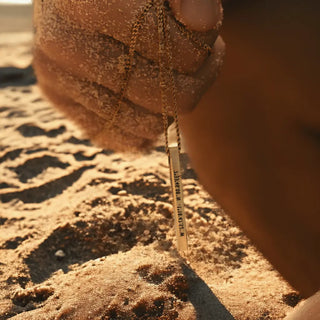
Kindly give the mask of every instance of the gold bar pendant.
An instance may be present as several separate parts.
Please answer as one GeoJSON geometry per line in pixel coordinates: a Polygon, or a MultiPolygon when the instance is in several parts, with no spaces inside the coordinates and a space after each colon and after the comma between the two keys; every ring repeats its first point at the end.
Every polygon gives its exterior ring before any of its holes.
{"type": "Polygon", "coordinates": [[[179,251],[186,251],[188,248],[187,235],[186,220],[184,208],[183,191],[181,175],[180,158],[179,148],[176,143],[169,146],[169,159],[171,182],[173,199],[174,215],[175,226],[177,241],[177,246],[179,251]]]}

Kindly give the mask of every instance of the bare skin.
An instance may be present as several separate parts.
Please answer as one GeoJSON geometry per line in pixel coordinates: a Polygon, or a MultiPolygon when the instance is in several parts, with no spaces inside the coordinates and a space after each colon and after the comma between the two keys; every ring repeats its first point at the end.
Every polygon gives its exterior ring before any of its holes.
{"type": "MultiPolygon", "coordinates": [[[[98,0],[93,3],[85,0],[69,1],[62,0],[44,1],[36,0],[34,4],[35,41],[34,56],[34,65],[42,90],[55,104],[84,128],[92,140],[103,147],[125,151],[134,151],[148,148],[162,131],[161,102],[161,94],[159,86],[157,6],[164,6],[168,24],[168,33],[172,42],[172,58],[173,76],[177,89],[176,97],[180,113],[189,112],[196,106],[202,95],[215,79],[222,65],[224,50],[224,43],[218,36],[222,16],[217,15],[210,30],[201,33],[188,30],[176,20],[170,9],[165,6],[163,1],[134,0],[129,3],[123,0],[109,2],[98,0]],[[124,93],[116,121],[109,127],[107,122],[113,120],[125,73],[125,60],[128,56],[127,49],[133,43],[137,53],[132,58],[132,70],[129,83],[124,93]],[[96,103],[98,97],[106,97],[102,102],[96,103]],[[132,37],[133,26],[136,26],[135,30],[136,38],[132,37]],[[190,37],[198,38],[199,43],[194,42],[190,37]],[[81,108],[82,117],[75,110],[81,108]],[[70,100],[74,103],[74,107],[70,107],[70,100]],[[94,130],[91,125],[97,121],[94,130]],[[91,86],[94,90],[87,90],[91,86]],[[209,46],[206,50],[203,45],[209,46]]],[[[221,6],[217,6],[217,10],[221,13],[221,6]]],[[[173,115],[173,110],[169,108],[169,114],[173,115]]]]}
{"type": "MultiPolygon", "coordinates": [[[[191,158],[203,184],[219,203],[223,206],[286,279],[307,298],[320,289],[320,138],[320,113],[318,91],[320,64],[318,58],[320,46],[318,34],[319,26],[319,5],[314,2],[304,5],[302,1],[270,1],[264,2],[246,1],[236,4],[226,12],[223,36],[227,44],[227,53],[223,70],[218,80],[207,92],[195,110],[189,115],[183,117],[183,131],[191,158]]],[[[302,311],[289,319],[319,319],[320,310],[319,299],[312,298],[310,312],[306,314],[302,311]]]]}
{"type": "Polygon", "coordinates": [[[300,305],[290,314],[284,319],[286,320],[315,320],[319,319],[319,314],[320,308],[319,310],[320,298],[320,292],[319,292],[314,295],[308,299],[306,300],[300,305]]]}
{"type": "MultiPolygon", "coordinates": [[[[316,294],[320,287],[320,190],[320,115],[318,89],[320,71],[319,54],[319,4],[315,2],[284,0],[280,2],[275,0],[259,1],[237,1],[226,14],[223,35],[228,48],[223,71],[214,85],[209,88],[194,111],[181,117],[182,129],[193,164],[204,186],[237,222],[269,260],[292,285],[306,297],[316,294]]],[[[177,19],[191,29],[198,31],[210,31],[207,39],[215,39],[221,17],[220,2],[213,0],[171,0],[170,5],[177,19]]],[[[186,63],[176,67],[182,75],[187,71],[195,78],[194,73],[205,60],[201,55],[193,62],[192,44],[179,40],[184,47],[186,63]]],[[[58,52],[49,47],[48,38],[38,46],[65,71],[69,65],[58,52]]],[[[128,26],[118,26],[106,32],[124,43],[128,41],[128,26]]],[[[312,312],[291,319],[315,320],[319,312],[319,299],[311,299],[312,312]]],[[[99,28],[105,24],[104,16],[85,7],[88,17],[95,18],[99,28]]],[[[74,23],[86,25],[79,10],[68,17],[74,23]]],[[[142,44],[139,49],[151,60],[154,54],[153,48],[142,44]]],[[[62,5],[72,5],[73,1],[53,0],[66,12],[70,12],[62,5]]],[[[108,80],[97,73],[97,84],[109,87],[108,80]],[[99,79],[103,79],[104,83],[99,83],[99,79]]],[[[140,104],[147,110],[153,109],[143,99],[144,95],[140,92],[140,104]]],[[[131,12],[123,2],[123,8],[130,21],[131,12]]],[[[51,79],[52,75],[44,73],[42,83],[51,79]]],[[[77,51],[78,65],[87,60],[78,56],[82,51],[77,51]]],[[[69,102],[60,97],[57,101],[65,105],[69,102]]],[[[82,72],[71,65],[70,72],[82,72]]],[[[69,114],[74,114],[79,106],[75,105],[69,114]]],[[[222,46],[213,50],[217,53],[223,51],[222,46]]],[[[90,31],[90,35],[95,32],[105,32],[100,29],[90,31]]],[[[209,84],[216,77],[207,76],[209,84]]],[[[93,54],[99,58],[102,54],[98,51],[93,54]]],[[[137,97],[134,93],[137,88],[131,90],[132,97],[137,97]]],[[[213,70],[219,70],[219,65],[213,65],[213,70]]],[[[81,1],[83,6],[88,5],[88,1],[81,1]]],[[[143,76],[147,73],[138,67],[143,76]]],[[[68,60],[68,50],[63,54],[68,60]]],[[[138,0],[135,5],[146,2],[138,0]]],[[[81,91],[81,102],[85,96],[81,91]]],[[[90,108],[85,104],[84,112],[90,108]]],[[[68,97],[69,92],[62,92],[68,97]]],[[[132,145],[137,142],[133,138],[132,145]]],[[[69,96],[72,101],[77,99],[69,96]]],[[[150,66],[142,64],[145,68],[150,66]]]]}
{"type": "Polygon", "coordinates": [[[221,4],[220,0],[170,0],[171,7],[177,19],[189,28],[193,30],[200,31],[207,31],[215,28],[216,22],[222,20],[222,12],[219,8],[221,4]]]}

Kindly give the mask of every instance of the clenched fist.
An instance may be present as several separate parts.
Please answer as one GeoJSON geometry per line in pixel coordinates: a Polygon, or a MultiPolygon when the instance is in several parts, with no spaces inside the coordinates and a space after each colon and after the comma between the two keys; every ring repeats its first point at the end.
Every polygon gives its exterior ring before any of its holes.
{"type": "MultiPolygon", "coordinates": [[[[124,151],[147,149],[163,131],[162,118],[162,105],[159,81],[159,40],[162,45],[158,30],[159,8],[165,11],[167,35],[171,45],[168,51],[171,57],[173,76],[176,89],[176,100],[179,113],[186,113],[194,108],[203,94],[215,79],[221,67],[224,50],[224,44],[218,36],[222,18],[222,9],[220,1],[191,1],[173,0],[169,2],[162,0],[119,0],[115,1],[101,0],[35,0],[34,6],[35,43],[34,50],[34,66],[41,89],[52,102],[84,129],[92,140],[103,147],[124,151]],[[130,62],[130,75],[126,74],[130,52],[133,53],[130,62]],[[127,75],[127,85],[123,85],[127,75]]],[[[172,113],[173,98],[169,97],[169,118],[172,113]]]]}

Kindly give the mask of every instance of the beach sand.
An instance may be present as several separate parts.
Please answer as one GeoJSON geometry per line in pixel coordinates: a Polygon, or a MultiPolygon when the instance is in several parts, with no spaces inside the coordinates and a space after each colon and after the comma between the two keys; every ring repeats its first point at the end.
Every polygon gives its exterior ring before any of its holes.
{"type": "Polygon", "coordinates": [[[0,319],[158,319],[273,320],[282,319],[300,300],[299,295],[286,283],[200,185],[184,154],[183,179],[190,248],[187,256],[181,258],[175,248],[175,242],[167,160],[163,147],[158,147],[146,155],[119,154],[93,146],[71,122],[65,118],[41,97],[31,70],[28,66],[31,60],[31,33],[0,33],[0,262],[0,319]]]}

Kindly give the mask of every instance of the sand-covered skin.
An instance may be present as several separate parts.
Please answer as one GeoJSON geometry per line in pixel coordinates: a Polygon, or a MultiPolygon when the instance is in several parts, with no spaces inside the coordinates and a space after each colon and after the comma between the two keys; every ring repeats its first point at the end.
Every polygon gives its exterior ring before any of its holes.
{"type": "Polygon", "coordinates": [[[176,112],[183,113],[190,112],[197,104],[209,86],[216,78],[221,69],[226,45],[218,34],[221,23],[221,16],[209,32],[193,32],[176,20],[166,1],[131,1],[129,6],[126,1],[107,2],[103,1],[36,1],[34,3],[34,27],[35,33],[33,66],[38,77],[38,84],[48,98],[71,118],[76,118],[78,123],[93,141],[101,147],[119,151],[148,150],[154,137],[160,134],[162,114],[172,118],[176,112]],[[84,119],[79,119],[78,114],[85,114],[84,119]],[[93,130],[94,123],[100,123],[93,130]],[[104,95],[110,99],[100,99],[104,95]],[[98,27],[103,22],[104,28],[98,27]],[[99,105],[92,99],[99,100],[99,105]],[[133,109],[140,111],[131,113],[133,109]]]}
{"type": "MultiPolygon", "coordinates": [[[[0,125],[0,319],[115,319],[115,313],[122,319],[231,319],[229,312],[238,320],[281,320],[299,300],[299,296],[262,257],[199,184],[195,174],[187,164],[183,177],[186,209],[190,239],[190,251],[186,262],[180,259],[174,247],[173,221],[167,160],[163,147],[142,156],[118,154],[92,146],[75,126],[41,97],[36,85],[24,85],[33,82],[32,75],[23,74],[13,80],[8,77],[1,77],[0,125]]],[[[30,36],[2,35],[0,42],[12,59],[0,67],[0,76],[7,66],[25,67],[21,63],[27,54],[30,61],[30,36]],[[5,39],[11,39],[10,46],[5,44],[5,39]]],[[[0,63],[4,61],[0,51],[0,63]]]]}
{"type": "MultiPolygon", "coordinates": [[[[110,36],[127,45],[130,43],[132,25],[135,23],[136,19],[151,1],[141,0],[132,0],[129,4],[128,0],[108,1],[98,0],[93,3],[85,0],[73,0],[69,1],[61,0],[53,0],[48,4],[38,2],[38,6],[45,10],[53,10],[55,15],[59,16],[67,23],[74,23],[83,29],[96,33],[101,33],[110,36]]],[[[195,72],[207,57],[207,50],[200,50],[196,44],[190,41],[185,33],[180,32],[180,27],[172,13],[168,17],[168,21],[170,33],[175,45],[172,52],[174,68],[182,72],[195,72]],[[181,57],[185,58],[182,61],[181,57]]],[[[153,1],[151,9],[145,17],[141,19],[142,23],[139,40],[137,43],[137,51],[146,57],[154,61],[158,61],[158,48],[154,44],[158,42],[158,37],[156,23],[157,18],[155,6],[162,1],[153,1]]],[[[195,32],[194,35],[212,47],[221,29],[222,9],[220,4],[219,9],[220,15],[216,17],[216,22],[208,32],[195,32]]]]}

